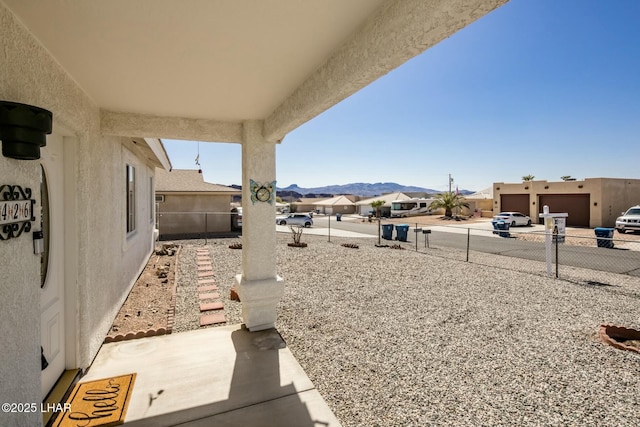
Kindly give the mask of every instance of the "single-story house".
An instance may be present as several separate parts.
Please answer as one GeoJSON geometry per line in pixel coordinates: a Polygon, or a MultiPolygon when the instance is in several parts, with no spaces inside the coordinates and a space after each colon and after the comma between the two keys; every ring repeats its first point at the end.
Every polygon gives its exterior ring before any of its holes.
{"type": "Polygon", "coordinates": [[[319,208],[313,204],[319,201],[328,200],[328,198],[303,197],[296,200],[290,202],[291,212],[315,212],[319,208]]]}
{"type": "Polygon", "coordinates": [[[170,171],[158,170],[157,174],[155,202],[157,207],[156,222],[160,238],[174,238],[184,236],[205,235],[227,233],[232,231],[232,225],[231,204],[232,196],[241,194],[241,190],[221,185],[205,182],[201,170],[179,170],[173,169],[170,171]]]}
{"type": "Polygon", "coordinates": [[[395,193],[390,193],[379,196],[358,201],[355,203],[357,207],[359,215],[368,216],[370,212],[376,210],[371,207],[371,203],[375,201],[380,200],[384,201],[384,205],[380,208],[380,215],[384,217],[389,217],[391,212],[391,206],[392,202],[402,200],[406,200],[411,198],[411,197],[401,192],[393,192],[395,193]]]}
{"type": "Polygon", "coordinates": [[[577,180],[554,182],[544,180],[536,181],[524,181],[520,183],[509,183],[499,182],[493,184],[493,210],[494,214],[504,211],[518,211],[530,216],[534,222],[543,222],[539,218],[539,213],[543,213],[543,206],[548,205],[551,212],[563,212],[568,213],[567,226],[590,227],[614,227],[616,218],[624,211],[633,205],[640,203],[640,179],[606,178],[587,178],[583,180],[577,180]]]}
{"type": "Polygon", "coordinates": [[[490,187],[479,191],[465,196],[465,200],[469,205],[469,209],[475,216],[492,217],[493,215],[493,187],[490,187]]]}
{"type": "Polygon", "coordinates": [[[356,210],[356,206],[354,201],[359,197],[351,195],[340,195],[331,198],[318,201],[313,203],[313,206],[322,213],[327,215],[338,214],[353,214],[356,210]]]}
{"type": "MultiPolygon", "coordinates": [[[[2,218],[0,249],[2,310],[0,317],[3,345],[0,351],[0,402],[34,403],[42,401],[56,383],[67,390],[65,371],[83,373],[91,366],[118,311],[154,248],[156,168],[172,169],[160,140],[164,138],[242,145],[243,262],[234,283],[243,305],[243,323],[250,333],[275,327],[278,306],[284,291],[284,279],[277,275],[275,211],[276,147],[293,130],[506,2],[502,0],[435,1],[411,0],[332,0],[305,3],[295,0],[267,0],[259,2],[180,2],[173,0],[122,2],[73,0],[49,1],[1,0],[0,5],[0,50],[3,59],[0,83],[0,188],[0,210],[19,204],[15,218],[2,218]]],[[[209,404],[196,413],[188,407],[167,415],[162,404],[154,406],[154,424],[186,424],[196,417],[205,424],[211,416],[209,404]]],[[[0,425],[43,426],[42,413],[0,413],[0,425]]],[[[125,421],[132,417],[146,417],[148,395],[134,389],[125,421]]],[[[147,378],[140,372],[135,383],[153,382],[168,397],[185,389],[162,378],[147,378]]],[[[319,394],[311,405],[326,405],[319,394]]]]}

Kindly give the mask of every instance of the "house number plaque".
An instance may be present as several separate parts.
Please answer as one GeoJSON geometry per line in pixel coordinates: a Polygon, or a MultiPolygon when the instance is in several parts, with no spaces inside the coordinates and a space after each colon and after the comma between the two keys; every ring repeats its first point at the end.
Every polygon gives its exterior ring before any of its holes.
{"type": "Polygon", "coordinates": [[[0,240],[8,240],[15,237],[19,237],[23,232],[29,232],[31,229],[31,221],[35,220],[33,213],[33,209],[35,204],[35,200],[31,198],[33,191],[29,188],[23,188],[18,185],[0,185],[0,240]]]}

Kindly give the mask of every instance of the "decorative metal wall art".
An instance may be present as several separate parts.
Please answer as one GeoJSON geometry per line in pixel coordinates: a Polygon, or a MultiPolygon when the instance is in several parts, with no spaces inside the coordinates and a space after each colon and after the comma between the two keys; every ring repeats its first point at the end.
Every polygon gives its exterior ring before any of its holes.
{"type": "Polygon", "coordinates": [[[0,139],[2,142],[2,153],[5,157],[23,160],[35,160],[40,158],[40,147],[46,146],[46,134],[51,134],[52,130],[52,113],[42,108],[13,102],[4,101],[0,101],[0,139]]]}
{"type": "Polygon", "coordinates": [[[0,240],[8,240],[12,238],[18,237],[24,232],[29,232],[31,229],[31,222],[36,220],[33,214],[35,200],[31,199],[32,191],[30,188],[23,188],[18,185],[0,185],[0,240]]]}
{"type": "Polygon", "coordinates": [[[250,180],[250,184],[251,200],[254,205],[257,202],[268,202],[269,204],[273,204],[275,200],[276,186],[276,181],[266,184],[260,184],[251,179],[250,180]]]}

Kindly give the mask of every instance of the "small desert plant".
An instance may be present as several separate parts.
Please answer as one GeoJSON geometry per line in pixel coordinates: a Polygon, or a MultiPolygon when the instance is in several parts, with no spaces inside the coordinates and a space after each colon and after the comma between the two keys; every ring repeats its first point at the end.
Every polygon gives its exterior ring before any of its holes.
{"type": "Polygon", "coordinates": [[[352,243],[343,243],[341,246],[345,247],[350,248],[358,249],[360,247],[356,244],[352,243]]]}
{"type": "Polygon", "coordinates": [[[392,249],[396,249],[402,250],[406,249],[402,246],[398,244],[396,244],[389,246],[392,249]]]}
{"type": "Polygon", "coordinates": [[[242,243],[232,243],[234,244],[230,244],[229,247],[231,249],[242,249],[242,243]]]}
{"type": "Polygon", "coordinates": [[[303,233],[304,228],[301,226],[291,226],[289,227],[292,233],[292,237],[294,241],[294,243],[299,244],[300,242],[301,237],[303,233]]]}
{"type": "Polygon", "coordinates": [[[289,243],[289,246],[301,247],[305,247],[308,245],[305,243],[300,242],[303,232],[304,228],[301,226],[289,226],[290,229],[292,233],[292,236],[294,243],[289,243]]]}

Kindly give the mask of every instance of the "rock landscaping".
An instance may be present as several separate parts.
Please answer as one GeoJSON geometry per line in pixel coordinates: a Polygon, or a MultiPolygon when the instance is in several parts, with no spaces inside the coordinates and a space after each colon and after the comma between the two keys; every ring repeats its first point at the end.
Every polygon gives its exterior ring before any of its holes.
{"type": "MultiPolygon", "coordinates": [[[[639,329],[640,280],[633,276],[599,273],[598,279],[608,286],[586,286],[594,278],[591,270],[567,268],[563,279],[548,278],[541,262],[480,253],[473,254],[480,264],[459,261],[445,248],[433,248],[427,254],[408,250],[380,250],[373,239],[344,239],[307,235],[308,248],[304,250],[288,247],[289,233],[277,235],[277,273],[285,279],[285,293],[279,307],[277,327],[285,342],[344,426],[507,425],[596,425],[635,426],[639,424],[640,366],[637,352],[621,351],[602,342],[598,334],[601,323],[639,329]],[[357,252],[341,244],[358,242],[357,252]]],[[[206,247],[212,261],[215,280],[228,324],[242,323],[241,303],[231,300],[234,276],[241,271],[241,251],[229,250],[230,239],[210,239],[205,247],[202,241],[181,242],[174,333],[200,328],[195,248],[206,247]]],[[[396,244],[411,250],[411,244],[396,244]]]]}

